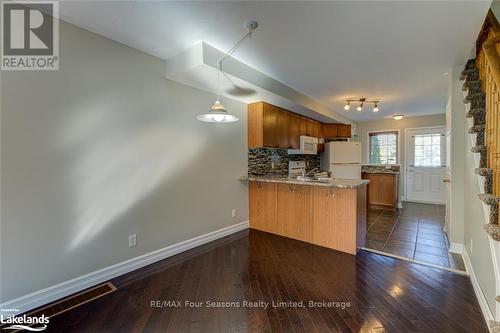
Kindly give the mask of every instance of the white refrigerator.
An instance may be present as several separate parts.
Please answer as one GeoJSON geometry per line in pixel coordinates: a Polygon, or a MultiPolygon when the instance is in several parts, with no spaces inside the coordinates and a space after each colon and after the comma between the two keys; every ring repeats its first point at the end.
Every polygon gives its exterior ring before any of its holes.
{"type": "Polygon", "coordinates": [[[331,171],[334,178],[351,179],[361,179],[362,148],[361,143],[359,142],[345,142],[339,141],[337,142],[330,142],[325,144],[325,149],[320,160],[321,169],[327,171],[331,171]]]}

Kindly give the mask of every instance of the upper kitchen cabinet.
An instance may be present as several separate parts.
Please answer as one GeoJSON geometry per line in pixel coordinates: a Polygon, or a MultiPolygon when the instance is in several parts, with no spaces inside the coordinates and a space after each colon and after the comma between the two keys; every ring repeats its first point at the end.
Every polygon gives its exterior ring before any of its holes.
{"type": "Polygon", "coordinates": [[[257,102],[248,105],[248,110],[247,114],[248,122],[248,145],[250,148],[267,147],[272,148],[299,149],[300,143],[300,136],[308,136],[318,138],[322,137],[329,138],[349,138],[351,135],[351,129],[350,125],[338,124],[322,124],[318,121],[307,118],[288,111],[264,102],[257,102]]]}
{"type": "Polygon", "coordinates": [[[351,125],[341,124],[339,124],[338,127],[338,137],[343,138],[350,138],[351,136],[351,125]]]}
{"type": "Polygon", "coordinates": [[[291,148],[289,137],[290,127],[290,113],[282,109],[278,109],[277,128],[277,133],[278,147],[283,148],[291,148]]]}
{"type": "Polygon", "coordinates": [[[291,149],[298,149],[300,148],[300,144],[301,122],[301,117],[293,113],[289,113],[289,130],[288,134],[289,138],[289,144],[291,149]]]}
{"type": "Polygon", "coordinates": [[[298,148],[299,142],[300,121],[297,116],[281,108],[262,102],[248,104],[248,146],[252,148],[260,147],[281,148],[298,148]]]}
{"type": "Polygon", "coordinates": [[[336,138],[338,134],[338,124],[322,124],[322,133],[324,138],[336,138]]]}
{"type": "Polygon", "coordinates": [[[347,124],[322,124],[321,126],[322,134],[324,138],[350,138],[351,136],[351,125],[347,124]]]}
{"type": "Polygon", "coordinates": [[[320,136],[320,124],[319,122],[314,120],[308,119],[307,122],[307,132],[306,134],[307,136],[319,138],[320,136]]]}
{"type": "Polygon", "coordinates": [[[278,130],[277,132],[279,108],[269,104],[261,102],[248,104],[247,121],[248,119],[248,147],[278,147],[278,130]]]}

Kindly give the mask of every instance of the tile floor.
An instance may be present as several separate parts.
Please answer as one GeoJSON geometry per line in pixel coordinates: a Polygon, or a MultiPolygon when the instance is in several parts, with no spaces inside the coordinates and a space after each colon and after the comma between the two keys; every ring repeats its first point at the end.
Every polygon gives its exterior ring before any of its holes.
{"type": "Polygon", "coordinates": [[[368,210],[367,225],[368,229],[366,243],[365,247],[433,264],[460,270],[466,270],[461,256],[454,254],[448,253],[449,243],[446,235],[443,230],[445,209],[444,206],[427,204],[411,203],[405,203],[403,208],[396,211],[372,210],[368,210]]]}

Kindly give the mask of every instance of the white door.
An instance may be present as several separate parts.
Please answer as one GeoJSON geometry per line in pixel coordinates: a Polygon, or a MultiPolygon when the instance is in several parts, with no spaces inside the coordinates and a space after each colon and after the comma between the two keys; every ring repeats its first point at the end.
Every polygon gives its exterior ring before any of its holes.
{"type": "Polygon", "coordinates": [[[406,162],[407,170],[406,174],[407,180],[406,196],[408,201],[421,202],[440,204],[445,204],[445,187],[443,181],[446,169],[446,153],[445,130],[444,126],[435,128],[419,129],[408,130],[406,140],[407,145],[406,162]]]}

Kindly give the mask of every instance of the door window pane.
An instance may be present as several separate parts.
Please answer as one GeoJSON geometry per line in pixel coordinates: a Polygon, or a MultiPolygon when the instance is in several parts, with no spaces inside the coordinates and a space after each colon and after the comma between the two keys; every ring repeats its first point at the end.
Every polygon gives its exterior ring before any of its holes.
{"type": "Polygon", "coordinates": [[[414,135],[414,162],[415,166],[420,167],[441,167],[441,134],[424,134],[420,135],[414,135]]]}
{"type": "Polygon", "coordinates": [[[398,132],[379,132],[377,133],[369,133],[369,164],[397,164],[397,138],[398,132]]]}

